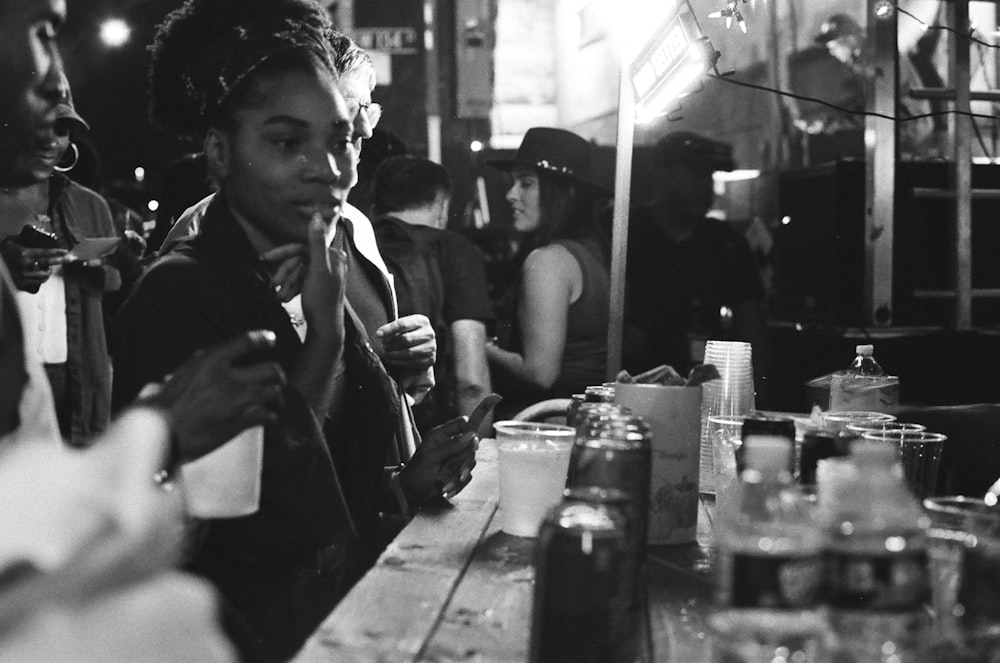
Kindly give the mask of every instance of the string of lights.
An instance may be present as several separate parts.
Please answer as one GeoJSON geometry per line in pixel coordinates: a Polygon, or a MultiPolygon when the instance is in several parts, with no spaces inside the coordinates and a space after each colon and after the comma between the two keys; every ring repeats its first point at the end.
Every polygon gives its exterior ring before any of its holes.
{"type": "Polygon", "coordinates": [[[718,11],[708,14],[708,18],[720,18],[724,19],[727,30],[730,28],[734,20],[745,35],[747,32],[747,25],[740,8],[740,3],[745,4],[750,0],[728,0],[725,7],[718,11]]]}
{"type": "Polygon", "coordinates": [[[719,75],[708,73],[707,77],[737,86],[771,93],[799,100],[812,102],[852,115],[877,117],[897,122],[907,122],[939,116],[956,115],[995,121],[997,116],[963,111],[953,109],[910,115],[903,117],[872,111],[844,107],[820,98],[793,93],[788,91],[738,80],[730,76],[719,75]]]}
{"type": "MultiPolygon", "coordinates": [[[[872,111],[844,107],[819,98],[738,80],[731,77],[731,72],[720,74],[707,74],[708,77],[745,88],[754,89],[786,97],[818,104],[850,115],[878,117],[896,122],[908,122],[924,119],[952,115],[969,117],[981,148],[985,154],[991,155],[979,127],[974,119],[986,119],[996,124],[998,116],[953,109],[910,115],[903,117],[872,111]]],[[[935,24],[931,25],[895,3],[885,2],[878,10],[881,16],[893,9],[919,23],[925,31],[938,30],[952,33],[980,46],[979,55],[983,66],[982,48],[1000,48],[1000,44],[995,44],[979,38],[975,35],[976,27],[971,25],[967,34],[948,26],[935,24]]],[[[750,0],[728,0],[725,8],[709,14],[708,18],[725,18],[727,29],[736,21],[743,33],[747,33],[747,26],[740,10],[740,2],[746,3],[750,0]]]]}
{"type": "Polygon", "coordinates": [[[919,23],[924,31],[937,30],[954,34],[959,37],[988,48],[1000,48],[1000,44],[989,42],[975,36],[975,27],[970,27],[968,32],[961,31],[946,25],[933,24],[929,24],[910,12],[896,5],[896,10],[900,13],[919,23]]]}

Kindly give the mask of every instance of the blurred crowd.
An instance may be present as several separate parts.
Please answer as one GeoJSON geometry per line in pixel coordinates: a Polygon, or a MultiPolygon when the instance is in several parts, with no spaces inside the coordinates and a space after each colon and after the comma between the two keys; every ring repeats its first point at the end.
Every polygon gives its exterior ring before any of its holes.
{"type": "MultiPolygon", "coordinates": [[[[277,661],[290,658],[418,509],[461,492],[474,471],[477,437],[490,434],[490,419],[473,428],[467,416],[493,390],[505,397],[496,418],[509,418],[538,400],[570,396],[606,379],[610,280],[610,192],[592,179],[592,145],[571,131],[542,127],[530,129],[512,158],[487,163],[511,177],[512,234],[496,248],[447,229],[454,174],[396,141],[382,144],[376,166],[359,182],[359,160],[384,112],[372,98],[376,70],[369,55],[331,25],[328,12],[312,0],[189,0],[159,25],[150,52],[150,115],[163,129],[198,141],[202,149],[177,161],[166,178],[155,230],[145,233],[140,216],[73,179],[90,127],[75,109],[56,41],[66,6],[58,0],[0,0],[0,247],[0,491],[5,495],[0,546],[0,661],[119,660],[277,661]],[[249,498],[231,499],[223,484],[249,498]]],[[[746,241],[730,225],[705,217],[713,202],[712,172],[734,168],[730,146],[696,134],[675,131],[656,144],[657,185],[652,199],[631,211],[623,365],[636,371],[667,362],[684,371],[701,360],[706,338],[737,338],[754,342],[755,357],[765,357],[762,290],[746,241]]]]}

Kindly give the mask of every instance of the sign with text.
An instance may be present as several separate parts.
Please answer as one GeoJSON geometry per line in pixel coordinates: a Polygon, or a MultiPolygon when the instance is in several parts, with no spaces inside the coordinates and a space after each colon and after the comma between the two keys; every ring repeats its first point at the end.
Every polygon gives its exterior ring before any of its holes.
{"type": "Polygon", "coordinates": [[[669,18],[655,34],[634,60],[630,68],[631,83],[634,91],[637,107],[662,106],[669,103],[691,83],[695,73],[703,74],[707,66],[702,49],[699,44],[702,34],[688,3],[681,4],[676,14],[669,18]],[[664,91],[672,91],[674,94],[664,95],[664,91]]]}
{"type": "Polygon", "coordinates": [[[419,52],[418,31],[413,27],[359,27],[353,29],[351,35],[355,42],[364,50],[385,52],[396,55],[415,54],[419,52]]]}

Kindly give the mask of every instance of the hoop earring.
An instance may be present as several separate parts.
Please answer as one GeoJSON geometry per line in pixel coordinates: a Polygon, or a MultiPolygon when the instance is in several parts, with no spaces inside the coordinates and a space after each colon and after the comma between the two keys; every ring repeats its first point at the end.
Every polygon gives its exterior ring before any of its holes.
{"type": "Polygon", "coordinates": [[[77,164],[79,160],[79,150],[75,143],[71,142],[70,147],[73,152],[73,158],[72,162],[67,166],[62,166],[57,164],[54,168],[57,172],[63,173],[71,171],[77,164]]]}

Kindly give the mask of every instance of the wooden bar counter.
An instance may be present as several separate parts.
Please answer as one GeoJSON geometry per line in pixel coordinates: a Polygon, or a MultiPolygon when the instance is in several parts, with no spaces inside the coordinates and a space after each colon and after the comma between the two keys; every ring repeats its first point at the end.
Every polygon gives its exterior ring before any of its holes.
{"type": "MultiPolygon", "coordinates": [[[[298,663],[399,663],[408,662],[523,663],[527,658],[533,588],[535,540],[500,533],[497,520],[498,482],[497,453],[492,439],[481,443],[472,482],[453,500],[421,511],[386,550],[375,565],[322,624],[294,660],[298,663]]],[[[712,568],[711,543],[712,503],[703,500],[699,514],[698,543],[649,548],[649,598],[651,659],[706,663],[714,658],[704,622],[710,604],[712,568]]]]}

